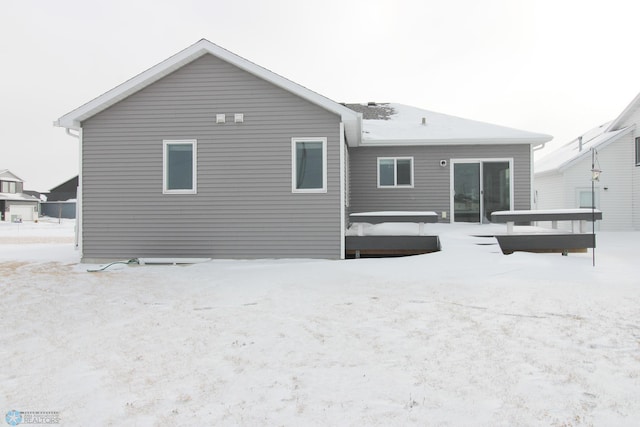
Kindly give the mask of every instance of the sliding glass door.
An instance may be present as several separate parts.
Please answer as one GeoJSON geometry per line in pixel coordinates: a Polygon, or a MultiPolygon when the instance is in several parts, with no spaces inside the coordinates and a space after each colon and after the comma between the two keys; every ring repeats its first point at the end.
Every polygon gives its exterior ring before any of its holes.
{"type": "Polygon", "coordinates": [[[453,200],[453,221],[458,222],[486,223],[490,222],[492,212],[502,210],[512,210],[512,177],[510,160],[453,160],[452,194],[453,200]]]}
{"type": "Polygon", "coordinates": [[[454,173],[454,178],[453,182],[454,188],[454,221],[459,222],[480,222],[480,214],[481,210],[480,195],[481,190],[480,179],[480,163],[453,163],[454,173]]]}

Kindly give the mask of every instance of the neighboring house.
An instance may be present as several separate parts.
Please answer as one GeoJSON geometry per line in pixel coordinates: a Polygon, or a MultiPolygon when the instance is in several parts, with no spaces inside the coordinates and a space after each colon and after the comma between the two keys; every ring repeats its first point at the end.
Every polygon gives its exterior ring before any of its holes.
{"type": "Polygon", "coordinates": [[[47,198],[47,201],[63,201],[75,200],[77,197],[77,191],[79,180],[79,176],[74,176],[76,177],[71,178],[63,183],[53,188],[46,194],[47,198]]]}
{"type": "Polygon", "coordinates": [[[591,130],[554,151],[535,161],[535,208],[540,209],[565,208],[590,208],[592,204],[592,162],[595,158],[595,169],[602,170],[598,181],[594,182],[595,207],[603,211],[603,219],[598,222],[599,230],[629,230],[640,229],[640,136],[635,125],[640,122],[640,95],[638,95],[616,119],[591,130]]]}
{"type": "Polygon", "coordinates": [[[443,221],[483,222],[494,209],[531,209],[532,149],[549,141],[551,137],[453,117],[395,104],[345,105],[330,100],[205,40],[201,41],[64,116],[55,123],[80,140],[79,224],[81,254],[84,261],[147,257],[271,258],[280,257],[343,258],[349,212],[368,210],[436,210],[443,221]]]}
{"type": "Polygon", "coordinates": [[[47,200],[41,203],[41,214],[45,216],[60,218],[66,218],[71,219],[76,218],[76,208],[77,190],[80,177],[76,176],[51,189],[46,195],[47,200]]]}
{"type": "Polygon", "coordinates": [[[39,213],[39,199],[24,192],[23,185],[24,181],[6,169],[0,171],[0,221],[12,221],[16,222],[37,220],[39,213]]]}

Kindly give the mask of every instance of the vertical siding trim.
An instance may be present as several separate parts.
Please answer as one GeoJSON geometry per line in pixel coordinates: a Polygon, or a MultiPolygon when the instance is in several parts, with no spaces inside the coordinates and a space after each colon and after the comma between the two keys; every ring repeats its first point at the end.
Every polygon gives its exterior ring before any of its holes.
{"type": "Polygon", "coordinates": [[[84,198],[83,191],[83,148],[84,144],[83,129],[81,126],[78,131],[79,155],[79,170],[76,209],[76,220],[75,239],[77,248],[80,254],[80,258],[83,259],[84,255],[83,250],[84,246],[83,229],[83,202],[84,198]]]}
{"type": "Polygon", "coordinates": [[[344,123],[340,121],[339,128],[339,143],[340,149],[339,148],[340,191],[340,255],[339,259],[345,259],[345,236],[346,232],[345,215],[346,200],[345,195],[346,182],[345,171],[345,134],[344,123]]]}
{"type": "Polygon", "coordinates": [[[455,203],[454,196],[455,198],[454,183],[454,159],[450,157],[449,162],[449,208],[449,223],[454,223],[454,213],[455,203]]]}

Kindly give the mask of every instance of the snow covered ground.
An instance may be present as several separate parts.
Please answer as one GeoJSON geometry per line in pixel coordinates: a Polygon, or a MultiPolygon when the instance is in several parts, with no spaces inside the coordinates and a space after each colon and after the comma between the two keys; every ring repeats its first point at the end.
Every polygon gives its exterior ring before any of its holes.
{"type": "Polygon", "coordinates": [[[306,260],[215,261],[189,266],[115,266],[102,273],[87,273],[73,248],[73,222],[40,222],[36,224],[0,224],[0,416],[10,411],[59,411],[62,425],[282,425],[583,426],[638,426],[640,405],[640,233],[598,233],[597,266],[592,268],[591,253],[568,255],[518,253],[504,257],[488,239],[468,237],[475,232],[486,233],[492,226],[427,225],[442,236],[443,252],[403,258],[338,261],[306,260]]]}

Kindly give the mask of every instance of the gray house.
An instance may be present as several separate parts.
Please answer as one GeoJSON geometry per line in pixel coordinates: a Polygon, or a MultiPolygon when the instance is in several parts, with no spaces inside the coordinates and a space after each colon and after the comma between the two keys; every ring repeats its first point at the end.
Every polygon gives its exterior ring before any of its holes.
{"type": "Polygon", "coordinates": [[[83,261],[147,257],[277,258],[286,257],[344,258],[348,213],[366,210],[436,210],[441,221],[484,222],[491,210],[531,208],[532,150],[552,137],[448,116],[397,104],[342,105],[326,98],[207,41],[202,40],[64,116],[55,123],[80,141],[79,220],[80,245],[83,261]]]}

